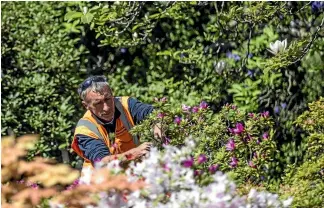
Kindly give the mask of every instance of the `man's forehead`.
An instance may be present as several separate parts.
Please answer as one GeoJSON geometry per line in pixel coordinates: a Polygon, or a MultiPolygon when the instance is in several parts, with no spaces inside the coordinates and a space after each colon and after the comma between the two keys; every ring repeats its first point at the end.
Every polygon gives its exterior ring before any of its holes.
{"type": "Polygon", "coordinates": [[[98,99],[104,97],[109,97],[113,96],[112,93],[112,91],[108,88],[103,88],[103,89],[99,91],[95,91],[91,90],[88,92],[87,97],[90,99],[98,99]]]}

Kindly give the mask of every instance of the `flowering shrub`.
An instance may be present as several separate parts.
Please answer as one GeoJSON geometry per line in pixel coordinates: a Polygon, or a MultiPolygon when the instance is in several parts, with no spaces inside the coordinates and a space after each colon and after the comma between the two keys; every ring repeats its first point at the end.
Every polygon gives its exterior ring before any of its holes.
{"type": "MultiPolygon", "coordinates": [[[[142,181],[147,185],[144,189],[136,190],[128,194],[124,203],[120,203],[122,195],[117,195],[113,204],[111,195],[110,199],[106,194],[99,195],[99,202],[97,207],[106,207],[108,203],[111,207],[287,207],[291,202],[291,198],[285,201],[279,200],[278,195],[265,192],[258,192],[255,190],[251,190],[248,196],[239,196],[236,191],[236,186],[227,176],[219,171],[211,176],[211,182],[207,185],[201,186],[195,182],[195,175],[192,163],[191,154],[196,147],[194,138],[190,137],[182,148],[178,148],[167,144],[163,153],[156,148],[151,149],[149,156],[139,163],[132,162],[129,167],[125,172],[130,182],[135,182],[142,181]]],[[[116,170],[112,167],[117,167],[117,171],[112,171],[116,174],[120,174],[120,168],[117,160],[105,166],[101,165],[102,169],[116,170]]],[[[201,156],[199,162],[204,162],[205,158],[201,156]]],[[[84,177],[91,179],[91,172],[89,175],[84,177]]]]}
{"type": "Polygon", "coordinates": [[[305,162],[299,166],[294,165],[287,169],[284,179],[284,185],[280,189],[280,193],[287,196],[290,195],[294,196],[294,201],[293,205],[297,207],[324,207],[324,184],[323,180],[324,176],[324,153],[323,149],[324,141],[324,98],[322,96],[319,100],[309,104],[309,111],[305,111],[302,115],[300,115],[296,121],[297,125],[301,126],[308,134],[304,143],[305,147],[304,147],[307,151],[305,155],[305,162]]]}
{"type": "MultiPolygon", "coordinates": [[[[140,133],[141,137],[141,141],[151,141],[152,133],[149,126],[156,123],[160,123],[165,136],[162,140],[163,143],[178,146],[182,146],[186,137],[190,135],[198,139],[197,147],[192,152],[192,158],[188,158],[184,165],[191,166],[195,166],[197,178],[201,183],[208,183],[209,170],[217,167],[217,169],[228,172],[232,172],[231,176],[237,179],[238,184],[248,181],[258,184],[271,175],[271,164],[276,148],[276,144],[272,139],[274,133],[273,124],[268,112],[263,112],[258,114],[252,113],[246,114],[235,106],[227,104],[216,116],[209,108],[207,103],[203,101],[198,106],[188,106],[184,104],[180,108],[171,109],[166,100],[162,101],[157,99],[155,112],[149,118],[132,130],[133,134],[140,133]]],[[[163,149],[159,140],[154,142],[158,148],[163,149]]]]}

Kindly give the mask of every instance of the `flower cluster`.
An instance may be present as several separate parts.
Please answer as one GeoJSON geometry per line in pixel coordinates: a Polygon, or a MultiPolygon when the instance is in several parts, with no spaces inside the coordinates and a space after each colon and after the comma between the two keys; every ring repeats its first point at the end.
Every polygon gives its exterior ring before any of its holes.
{"type": "MultiPolygon", "coordinates": [[[[161,152],[153,148],[147,158],[140,162],[132,162],[126,172],[130,182],[143,181],[148,185],[144,189],[131,192],[127,195],[117,194],[110,194],[103,193],[98,196],[100,200],[96,207],[152,207],[221,207],[288,207],[291,203],[291,199],[284,201],[280,201],[277,195],[265,192],[260,193],[253,189],[250,192],[248,196],[239,196],[236,192],[236,187],[234,183],[228,179],[226,175],[219,171],[212,176],[212,182],[205,186],[201,186],[196,183],[194,178],[195,172],[190,168],[194,161],[191,154],[196,146],[193,139],[189,138],[186,142],[186,145],[180,149],[169,145],[165,147],[165,151],[161,152]]],[[[203,164],[206,160],[205,155],[199,155],[197,162],[203,164]]],[[[218,166],[210,166],[212,173],[217,170],[218,166]]],[[[116,166],[116,162],[108,165],[111,170],[116,166]]]]}

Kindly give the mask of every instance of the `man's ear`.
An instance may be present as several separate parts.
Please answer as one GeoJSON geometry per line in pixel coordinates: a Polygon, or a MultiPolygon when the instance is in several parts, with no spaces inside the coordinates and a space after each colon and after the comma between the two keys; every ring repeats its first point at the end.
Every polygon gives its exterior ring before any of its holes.
{"type": "Polygon", "coordinates": [[[87,102],[83,100],[82,103],[83,106],[88,110],[89,110],[88,107],[88,103],[87,102]]]}

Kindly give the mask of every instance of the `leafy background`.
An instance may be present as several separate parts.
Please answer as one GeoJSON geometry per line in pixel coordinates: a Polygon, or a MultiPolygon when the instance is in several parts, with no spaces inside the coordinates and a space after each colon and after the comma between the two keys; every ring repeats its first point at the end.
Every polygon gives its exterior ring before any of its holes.
{"type": "MultiPolygon", "coordinates": [[[[207,102],[215,115],[220,114],[222,107],[227,103],[232,103],[245,113],[269,111],[273,121],[273,139],[276,143],[277,152],[273,158],[276,167],[269,178],[268,189],[278,190],[278,184],[285,182],[298,185],[298,177],[312,179],[313,175],[292,174],[314,165],[314,173],[319,171],[320,163],[311,161],[321,161],[322,150],[315,145],[314,150],[317,154],[310,154],[308,144],[315,138],[323,138],[323,122],[319,122],[320,126],[311,130],[301,124],[309,118],[300,116],[311,112],[318,113],[323,112],[322,101],[315,110],[309,111],[308,104],[319,100],[324,91],[324,59],[323,2],[1,2],[1,84],[2,90],[1,135],[36,133],[40,134],[40,140],[29,154],[30,160],[36,156],[48,157],[76,166],[76,156],[69,151],[75,124],[84,112],[76,92],[78,84],[89,75],[105,74],[109,79],[109,83],[116,95],[124,95],[136,97],[142,102],[153,103],[154,97],[168,97],[169,108],[176,108],[183,104],[194,106],[203,100],[207,102]],[[269,43],[284,39],[288,42],[286,50],[275,55],[269,52],[269,43]]],[[[316,124],[321,117],[317,116],[313,120],[316,124]]],[[[320,199],[315,205],[323,203],[320,199]]]]}

